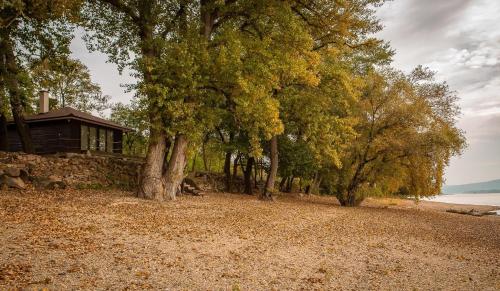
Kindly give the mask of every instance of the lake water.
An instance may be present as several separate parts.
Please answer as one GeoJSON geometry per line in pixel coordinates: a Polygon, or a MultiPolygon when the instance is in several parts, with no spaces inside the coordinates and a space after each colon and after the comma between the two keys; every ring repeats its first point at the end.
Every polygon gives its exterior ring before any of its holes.
{"type": "Polygon", "coordinates": [[[483,193],[479,194],[442,194],[437,196],[426,198],[425,200],[438,202],[458,204],[483,205],[500,206],[500,193],[483,193]]]}
{"type": "MultiPolygon", "coordinates": [[[[424,200],[431,201],[447,203],[458,204],[480,205],[484,205],[499,206],[500,208],[500,193],[482,193],[480,194],[442,194],[434,197],[424,198],[424,200]]],[[[500,210],[495,211],[500,215],[500,210]]]]}

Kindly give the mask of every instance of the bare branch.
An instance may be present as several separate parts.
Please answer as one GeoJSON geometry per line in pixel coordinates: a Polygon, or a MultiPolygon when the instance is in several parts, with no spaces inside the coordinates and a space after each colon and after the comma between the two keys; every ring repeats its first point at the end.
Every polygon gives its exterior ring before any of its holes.
{"type": "Polygon", "coordinates": [[[118,10],[124,13],[130,17],[135,21],[139,21],[141,19],[140,18],[137,12],[130,6],[126,4],[121,0],[102,0],[102,1],[111,5],[118,10]]]}

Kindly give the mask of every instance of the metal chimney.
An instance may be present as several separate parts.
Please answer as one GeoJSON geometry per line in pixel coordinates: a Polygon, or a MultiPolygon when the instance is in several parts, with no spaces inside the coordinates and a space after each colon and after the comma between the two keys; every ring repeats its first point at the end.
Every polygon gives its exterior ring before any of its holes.
{"type": "Polygon", "coordinates": [[[49,110],[49,92],[45,90],[40,90],[39,93],[39,113],[47,113],[49,110]]]}

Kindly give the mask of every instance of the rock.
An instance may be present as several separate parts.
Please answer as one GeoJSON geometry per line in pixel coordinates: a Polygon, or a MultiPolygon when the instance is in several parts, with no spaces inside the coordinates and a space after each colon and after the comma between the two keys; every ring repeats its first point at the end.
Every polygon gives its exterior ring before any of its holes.
{"type": "Polygon", "coordinates": [[[66,187],[66,183],[64,183],[60,177],[53,175],[52,175],[48,177],[35,177],[33,180],[33,185],[38,189],[47,189],[51,190],[56,189],[65,189],[66,187]]]}
{"type": "Polygon", "coordinates": [[[31,178],[27,170],[24,169],[20,169],[20,173],[19,177],[26,183],[31,182],[31,178]]]}
{"type": "Polygon", "coordinates": [[[68,158],[80,157],[81,155],[82,154],[68,152],[68,153],[65,154],[65,157],[68,158]]]}
{"type": "Polygon", "coordinates": [[[19,168],[9,167],[5,169],[4,170],[4,171],[7,176],[14,177],[19,177],[21,174],[21,172],[19,168]]]}
{"type": "Polygon", "coordinates": [[[18,177],[14,177],[6,176],[6,174],[3,178],[3,183],[9,187],[19,189],[25,189],[26,187],[26,185],[22,179],[18,177]]]}
{"type": "Polygon", "coordinates": [[[40,156],[31,154],[26,154],[28,155],[24,155],[23,158],[24,161],[33,162],[38,161],[40,158],[40,156]]]}
{"type": "Polygon", "coordinates": [[[195,189],[200,191],[201,189],[193,179],[187,177],[185,178],[184,178],[183,182],[188,185],[195,189]]]}
{"type": "MultiPolygon", "coordinates": [[[[70,187],[80,183],[87,184],[116,185],[116,187],[126,187],[127,189],[136,187],[138,183],[138,173],[142,168],[144,158],[131,158],[121,159],[114,157],[69,153],[54,155],[31,155],[20,153],[0,152],[0,178],[2,181],[4,176],[22,179],[27,188],[30,183],[38,188],[49,188],[47,189],[70,187]]],[[[195,178],[194,182],[199,182],[195,178]]]]}
{"type": "Polygon", "coordinates": [[[51,182],[61,182],[63,181],[62,177],[55,175],[51,175],[47,177],[51,182]]]}

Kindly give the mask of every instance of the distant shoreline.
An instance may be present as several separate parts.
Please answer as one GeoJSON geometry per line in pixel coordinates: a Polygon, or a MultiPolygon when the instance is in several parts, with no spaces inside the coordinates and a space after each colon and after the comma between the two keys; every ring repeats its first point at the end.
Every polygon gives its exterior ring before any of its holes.
{"type": "Polygon", "coordinates": [[[477,204],[463,204],[450,202],[446,202],[430,200],[427,198],[422,199],[417,202],[411,198],[404,199],[394,198],[370,198],[366,201],[365,205],[386,205],[392,208],[412,209],[416,209],[428,211],[434,211],[445,212],[450,209],[457,210],[469,210],[474,209],[474,210],[487,212],[492,211],[500,211],[500,205],[477,204]]]}
{"type": "Polygon", "coordinates": [[[492,206],[500,208],[500,193],[458,193],[454,194],[444,194],[431,197],[427,197],[423,199],[425,201],[441,203],[462,205],[479,206],[483,205],[486,206],[492,206]]]}
{"type": "Polygon", "coordinates": [[[454,194],[459,193],[468,194],[477,193],[481,194],[486,193],[500,193],[500,179],[488,181],[483,182],[466,184],[458,185],[444,185],[441,190],[443,194],[454,194]]]}
{"type": "Polygon", "coordinates": [[[442,193],[439,195],[448,195],[465,194],[498,194],[500,193],[500,189],[495,189],[493,190],[478,190],[468,191],[457,193],[442,193]]]}

